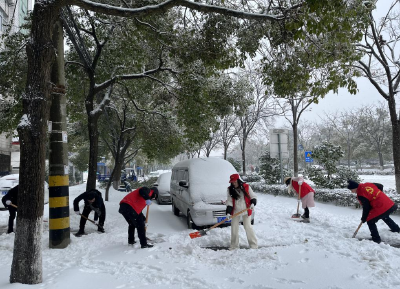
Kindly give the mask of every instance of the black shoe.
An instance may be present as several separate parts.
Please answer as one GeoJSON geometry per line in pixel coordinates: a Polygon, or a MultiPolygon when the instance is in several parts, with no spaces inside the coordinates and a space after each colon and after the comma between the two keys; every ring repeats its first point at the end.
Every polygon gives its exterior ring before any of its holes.
{"type": "Polygon", "coordinates": [[[12,230],[10,231],[8,231],[7,234],[13,233],[15,231],[12,230]]]}
{"type": "Polygon", "coordinates": [[[99,232],[104,233],[105,233],[105,232],[104,228],[99,226],[98,229],[99,232]]]}
{"type": "Polygon", "coordinates": [[[400,230],[392,230],[390,229],[391,232],[396,233],[400,233],[400,230]]]}
{"type": "Polygon", "coordinates": [[[136,241],[131,241],[133,242],[128,241],[129,246],[130,245],[132,245],[136,244],[136,241]]]}
{"type": "Polygon", "coordinates": [[[85,235],[85,232],[80,230],[74,235],[77,237],[82,237],[80,236],[85,235]]]}
{"type": "Polygon", "coordinates": [[[147,245],[142,245],[141,248],[151,248],[155,246],[151,244],[145,244],[147,245]]]}

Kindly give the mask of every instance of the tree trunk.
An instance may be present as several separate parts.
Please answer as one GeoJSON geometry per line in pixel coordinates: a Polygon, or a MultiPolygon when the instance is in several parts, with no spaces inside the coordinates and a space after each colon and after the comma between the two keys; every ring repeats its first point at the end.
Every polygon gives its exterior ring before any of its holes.
{"type": "Polygon", "coordinates": [[[246,158],[245,153],[246,143],[246,139],[247,138],[243,137],[242,153],[242,161],[243,171],[243,175],[246,175],[246,158]]]}
{"type": "Polygon", "coordinates": [[[91,109],[87,110],[88,116],[88,126],[89,134],[90,148],[89,155],[88,176],[86,190],[87,191],[92,189],[96,189],[96,183],[97,177],[96,173],[97,171],[98,149],[99,134],[98,131],[98,123],[97,125],[98,118],[97,116],[93,117],[90,116],[91,109]]]}
{"type": "Polygon", "coordinates": [[[227,154],[228,146],[224,144],[224,160],[227,160],[227,154]]]}
{"type": "Polygon", "coordinates": [[[298,175],[298,148],[297,142],[298,144],[297,129],[297,122],[293,122],[292,129],[293,127],[293,142],[294,146],[293,151],[293,160],[294,172],[294,176],[297,177],[298,175]]]}
{"type": "Polygon", "coordinates": [[[18,197],[19,195],[17,222],[10,278],[10,283],[37,284],[42,282],[42,226],[43,222],[45,166],[47,134],[51,93],[50,79],[52,64],[55,58],[52,36],[55,23],[59,15],[59,7],[55,7],[60,2],[54,1],[50,4],[36,3],[32,15],[31,39],[27,43],[27,57],[28,67],[26,93],[23,98],[23,116],[17,129],[19,134],[20,145],[20,176],[19,188],[18,197]]]}

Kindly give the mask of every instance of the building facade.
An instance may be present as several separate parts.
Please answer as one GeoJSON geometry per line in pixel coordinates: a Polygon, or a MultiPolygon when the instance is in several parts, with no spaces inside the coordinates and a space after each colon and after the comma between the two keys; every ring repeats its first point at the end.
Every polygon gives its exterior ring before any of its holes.
{"type": "MultiPolygon", "coordinates": [[[[11,24],[11,33],[18,31],[19,27],[25,23],[25,18],[30,10],[32,9],[32,0],[0,0],[0,35],[1,35],[7,32],[11,24]]],[[[13,139],[10,132],[9,134],[4,133],[0,135],[0,176],[12,173],[18,173],[19,167],[19,144],[18,139],[13,139]]],[[[0,42],[0,50],[2,46],[0,42]]],[[[2,98],[1,93],[0,98],[2,98]]]]}

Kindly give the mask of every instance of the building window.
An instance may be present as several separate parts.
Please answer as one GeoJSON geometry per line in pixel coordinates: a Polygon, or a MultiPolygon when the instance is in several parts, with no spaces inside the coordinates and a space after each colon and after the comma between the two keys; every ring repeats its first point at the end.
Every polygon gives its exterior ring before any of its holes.
{"type": "Polygon", "coordinates": [[[1,14],[1,10],[0,13],[0,32],[4,31],[3,30],[3,18],[1,14]]]}

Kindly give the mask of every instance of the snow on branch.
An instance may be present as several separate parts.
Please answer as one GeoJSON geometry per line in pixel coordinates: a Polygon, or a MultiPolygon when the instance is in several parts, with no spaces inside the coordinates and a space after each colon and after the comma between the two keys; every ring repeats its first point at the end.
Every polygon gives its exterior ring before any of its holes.
{"type": "Polygon", "coordinates": [[[164,13],[173,7],[182,6],[201,12],[211,13],[217,13],[244,19],[276,21],[284,18],[284,15],[277,15],[257,13],[247,12],[237,10],[219,6],[199,3],[186,0],[171,0],[163,2],[157,5],[150,5],[138,8],[126,8],[109,5],[86,0],[68,0],[67,5],[75,5],[88,10],[109,15],[124,17],[140,17],[164,13]]]}

